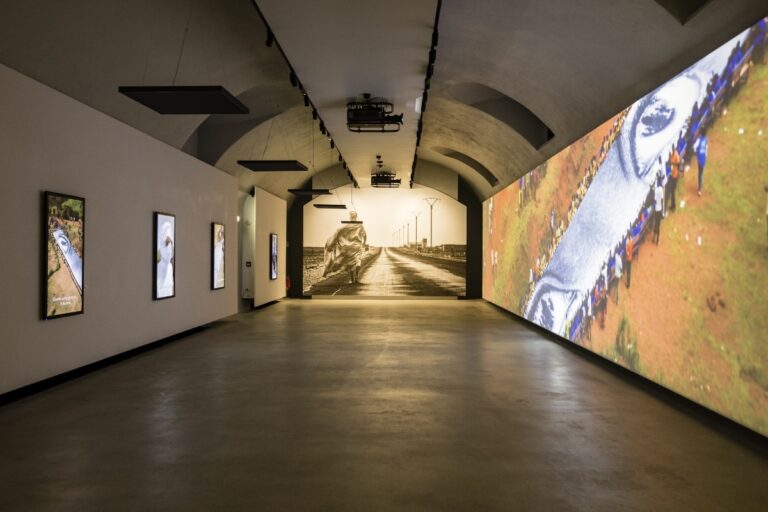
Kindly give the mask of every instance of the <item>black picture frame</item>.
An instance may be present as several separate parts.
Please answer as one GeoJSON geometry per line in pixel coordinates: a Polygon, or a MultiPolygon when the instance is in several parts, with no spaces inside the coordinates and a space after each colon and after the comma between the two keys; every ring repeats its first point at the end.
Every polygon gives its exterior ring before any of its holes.
{"type": "Polygon", "coordinates": [[[211,284],[211,290],[220,290],[225,288],[226,284],[226,237],[225,224],[221,223],[213,222],[211,224],[211,266],[210,270],[211,284]],[[216,247],[217,227],[221,227],[222,239],[222,253],[221,268],[223,276],[221,285],[217,287],[216,278],[216,247]]]}
{"type": "Polygon", "coordinates": [[[41,262],[41,311],[43,320],[48,320],[84,314],[85,296],[85,220],[86,216],[85,203],[85,198],[68,194],[49,191],[43,191],[42,195],[41,250],[42,257],[41,262]],[[81,254],[77,255],[77,249],[72,247],[67,235],[62,233],[61,242],[56,242],[57,253],[63,251],[63,245],[69,249],[75,251],[74,255],[80,257],[80,282],[78,283],[76,277],[77,270],[73,269],[68,259],[64,258],[74,285],[78,289],[80,301],[80,309],[63,313],[51,313],[49,306],[49,299],[51,291],[49,285],[49,276],[55,272],[50,272],[49,263],[49,242],[53,243],[54,232],[51,228],[55,217],[51,215],[51,205],[52,199],[73,200],[81,203],[81,246],[80,250],[81,254]]]}
{"type": "Polygon", "coordinates": [[[152,296],[153,300],[164,300],[176,297],[176,288],[175,271],[177,263],[175,246],[176,248],[176,215],[164,212],[156,211],[153,214],[153,226],[152,277],[152,296]],[[172,274],[171,275],[173,290],[171,294],[165,295],[160,295],[158,288],[158,267],[160,263],[159,258],[159,254],[160,248],[158,244],[159,222],[162,220],[160,216],[173,219],[172,234],[173,253],[170,261],[172,274]]]}
{"type": "Polygon", "coordinates": [[[278,254],[278,235],[274,233],[270,233],[269,251],[269,280],[276,280],[278,276],[278,262],[277,258],[278,254]]]}

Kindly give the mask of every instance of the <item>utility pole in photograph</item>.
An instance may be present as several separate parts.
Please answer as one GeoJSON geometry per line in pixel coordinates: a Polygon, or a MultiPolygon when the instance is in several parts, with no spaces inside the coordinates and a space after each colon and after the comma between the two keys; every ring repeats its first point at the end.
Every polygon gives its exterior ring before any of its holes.
{"type": "Polygon", "coordinates": [[[420,211],[415,213],[415,211],[411,213],[414,216],[415,220],[415,236],[414,238],[416,247],[420,246],[419,245],[418,230],[418,218],[421,213],[420,211]]]}
{"type": "Polygon", "coordinates": [[[423,199],[429,204],[430,210],[430,247],[434,247],[433,240],[433,207],[439,200],[439,198],[430,197],[423,199]]]}
{"type": "Polygon", "coordinates": [[[410,223],[408,222],[406,222],[406,242],[405,246],[408,247],[410,242],[410,223]]]}

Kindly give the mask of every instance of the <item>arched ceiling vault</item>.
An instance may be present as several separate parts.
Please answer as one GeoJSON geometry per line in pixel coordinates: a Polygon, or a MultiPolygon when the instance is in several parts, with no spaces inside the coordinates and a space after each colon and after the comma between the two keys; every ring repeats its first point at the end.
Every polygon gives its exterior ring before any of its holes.
{"type": "MultiPolygon", "coordinates": [[[[621,2],[556,0],[541,1],[519,0],[483,0],[470,2],[448,1],[443,3],[440,19],[438,48],[419,156],[434,159],[434,147],[446,147],[467,154],[488,168],[501,182],[488,193],[507,185],[736,34],[767,14],[765,0],[710,0],[684,26],[653,0],[634,0],[621,2]],[[550,128],[555,136],[537,150],[508,127],[493,124],[489,115],[452,97],[451,88],[462,83],[483,84],[522,104],[550,128]]],[[[445,161],[445,165],[458,171],[459,164],[445,161]]]]}
{"type": "MultiPolygon", "coordinates": [[[[711,0],[683,25],[653,0],[627,0],[622,2],[555,0],[450,0],[442,3],[437,58],[426,110],[415,181],[419,182],[419,165],[428,166],[430,176],[446,168],[464,177],[481,197],[486,197],[511,182],[766,14],[765,0],[711,0]],[[481,84],[522,105],[551,129],[555,136],[537,149],[506,123],[456,96],[456,85],[466,83],[481,84]],[[468,163],[476,162],[500,180],[493,187],[468,163]],[[449,155],[466,155],[462,161],[449,155]]],[[[144,132],[238,176],[244,189],[254,183],[285,198],[287,189],[306,183],[313,173],[252,173],[237,167],[236,160],[260,156],[312,162],[314,172],[338,164],[338,157],[317,130],[311,133],[304,121],[310,114],[298,90],[289,86],[287,65],[277,49],[265,47],[266,29],[250,0],[34,0],[26,2],[3,0],[0,21],[0,62],[144,132]],[[241,99],[252,111],[246,116],[162,116],[116,92],[119,85],[168,85],[174,81],[179,85],[221,84],[241,99]],[[317,150],[312,158],[312,140],[317,150]]],[[[380,63],[404,61],[422,67],[421,39],[398,54],[390,39],[365,41],[371,52],[332,66],[346,71],[336,78],[362,81],[360,59],[372,59],[380,63]]],[[[361,16],[360,23],[377,23],[375,33],[396,33],[397,17],[374,19],[361,16]]],[[[292,0],[290,8],[297,12],[317,3],[307,0],[292,0]]],[[[344,35],[345,26],[328,26],[324,33],[344,35]]],[[[298,46],[291,51],[309,54],[312,48],[298,46]]],[[[400,8],[412,9],[406,1],[400,8]]]]}
{"type": "Polygon", "coordinates": [[[280,197],[290,199],[287,189],[300,187],[316,173],[338,164],[338,152],[330,147],[328,138],[320,133],[317,128],[317,122],[313,122],[310,110],[301,105],[292,108],[263,122],[245,133],[230,146],[215,163],[217,167],[237,177],[242,190],[248,190],[254,186],[264,189],[280,197]],[[308,168],[308,172],[253,172],[237,164],[237,160],[297,160],[308,168]]]}
{"type": "Polygon", "coordinates": [[[302,97],[288,82],[288,67],[279,52],[265,46],[266,29],[249,0],[67,0],[32,0],[28,1],[4,1],[0,21],[0,62],[179,149],[184,148],[193,154],[196,149],[196,129],[205,121],[207,127],[239,123],[272,115],[300,102],[302,97]],[[175,73],[177,85],[223,85],[250,108],[252,114],[241,116],[162,116],[116,92],[119,85],[171,85],[175,73]]]}

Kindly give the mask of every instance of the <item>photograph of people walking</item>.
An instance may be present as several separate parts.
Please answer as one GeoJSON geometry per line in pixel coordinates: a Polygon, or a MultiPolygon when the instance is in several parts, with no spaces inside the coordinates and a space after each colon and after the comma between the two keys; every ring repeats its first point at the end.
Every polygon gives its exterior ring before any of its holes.
{"type": "Polygon", "coordinates": [[[768,434],[768,314],[764,290],[768,287],[765,198],[764,186],[768,181],[768,66],[765,61],[767,17],[652,91],[534,170],[539,174],[536,199],[524,202],[518,198],[523,179],[486,201],[484,212],[484,297],[565,338],[571,340],[758,431],[768,434]]]}
{"type": "Polygon", "coordinates": [[[466,294],[466,208],[450,196],[428,188],[416,186],[412,189],[381,190],[373,188],[356,189],[346,186],[336,190],[335,195],[316,199],[304,207],[304,294],[312,295],[388,297],[397,296],[460,296],[466,294]],[[334,204],[344,204],[344,209],[314,208],[315,204],[334,204]]]}

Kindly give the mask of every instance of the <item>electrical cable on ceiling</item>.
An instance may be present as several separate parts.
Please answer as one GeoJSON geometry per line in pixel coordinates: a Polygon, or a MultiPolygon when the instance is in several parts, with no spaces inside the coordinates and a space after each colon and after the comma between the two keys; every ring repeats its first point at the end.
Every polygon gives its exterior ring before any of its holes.
{"type": "MultiPolygon", "coordinates": [[[[320,121],[320,130],[324,135],[326,131],[325,124],[319,115],[306,90],[303,86],[283,49],[258,5],[256,0],[252,0],[251,4],[255,9],[267,31],[267,44],[271,43],[275,46],[282,56],[290,71],[289,76],[290,83],[294,87],[298,87],[304,96],[308,105],[312,110],[312,118],[320,121]]],[[[314,134],[311,125],[311,132],[313,148],[312,151],[313,154],[312,159],[313,172],[316,170],[314,160],[314,134]]],[[[360,187],[350,171],[350,179],[354,188],[360,187]]],[[[339,150],[342,163],[345,163],[345,161],[339,150]]],[[[438,0],[438,7],[440,4],[438,0]]]]}
{"type": "Polygon", "coordinates": [[[192,2],[190,1],[189,11],[184,33],[175,70],[172,82],[172,85],[175,85],[181,62],[188,32],[192,14],[192,2]]]}
{"type": "Polygon", "coordinates": [[[269,126],[266,140],[262,154],[260,159],[263,160],[267,150],[270,139],[273,126],[274,122],[274,118],[273,117],[270,121],[270,125],[269,126]]]}

